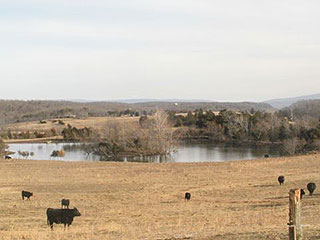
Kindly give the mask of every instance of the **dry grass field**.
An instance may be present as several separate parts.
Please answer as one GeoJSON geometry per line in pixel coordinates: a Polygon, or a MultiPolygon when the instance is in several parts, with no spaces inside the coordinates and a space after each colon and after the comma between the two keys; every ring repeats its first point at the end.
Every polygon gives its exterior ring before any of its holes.
{"type": "Polygon", "coordinates": [[[120,121],[123,122],[138,122],[139,117],[90,117],[86,118],[77,119],[73,118],[69,118],[57,119],[63,121],[66,125],[61,125],[57,122],[51,122],[55,119],[44,120],[48,123],[42,124],[39,121],[25,122],[18,123],[5,125],[4,128],[9,128],[14,131],[36,131],[34,130],[41,131],[47,131],[53,128],[60,130],[64,128],[69,124],[74,127],[79,128],[83,128],[85,127],[97,129],[99,130],[106,126],[107,123],[120,121]]]}
{"type": "MultiPolygon", "coordinates": [[[[37,239],[41,240],[70,239],[85,240],[118,239],[157,239],[161,240],[194,239],[287,239],[288,205],[288,192],[290,188],[303,188],[310,181],[314,181],[320,188],[320,154],[305,156],[219,163],[174,163],[154,164],[103,162],[88,163],[84,162],[33,161],[29,160],[0,160],[0,239],[37,239]],[[70,198],[72,207],[76,206],[83,215],[75,218],[69,229],[64,230],[63,225],[54,225],[54,231],[50,230],[46,223],[46,208],[51,207],[59,208],[61,198],[70,198]],[[29,201],[21,199],[21,190],[33,191],[35,196],[29,201]],[[279,186],[277,180],[279,174],[286,175],[285,185],[279,186]],[[192,195],[190,202],[184,202],[184,194],[188,190],[192,195]]],[[[320,239],[320,196],[318,188],[313,197],[307,196],[302,200],[302,219],[305,239],[320,239]]]]}

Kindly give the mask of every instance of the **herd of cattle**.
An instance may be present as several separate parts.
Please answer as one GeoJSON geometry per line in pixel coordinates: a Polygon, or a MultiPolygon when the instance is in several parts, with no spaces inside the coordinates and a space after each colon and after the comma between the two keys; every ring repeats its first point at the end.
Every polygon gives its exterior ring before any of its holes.
{"type": "MultiPolygon", "coordinates": [[[[72,224],[74,217],[79,216],[81,216],[81,214],[75,206],[73,209],[69,209],[70,201],[69,199],[62,199],[61,202],[61,209],[58,209],[48,208],[46,212],[47,216],[47,224],[51,227],[49,228],[53,229],[53,223],[60,224],[64,224],[64,227],[68,226],[68,227],[72,224]]],[[[22,200],[26,199],[30,200],[30,197],[33,196],[33,193],[28,191],[22,191],[22,200]]]]}
{"type": "MultiPolygon", "coordinates": [[[[47,218],[47,224],[51,227],[49,228],[53,229],[53,223],[60,224],[64,224],[64,227],[68,226],[68,227],[72,224],[74,217],[79,216],[81,216],[81,214],[77,208],[75,206],[73,209],[69,209],[70,201],[69,199],[62,199],[61,202],[61,209],[58,209],[48,208],[46,212],[47,218]]],[[[22,200],[26,199],[30,200],[31,199],[29,198],[33,196],[32,192],[22,190],[22,200]]],[[[185,194],[185,200],[188,201],[191,199],[191,195],[188,191],[185,194]]]]}
{"type": "MultiPolygon", "coordinates": [[[[62,199],[61,202],[61,209],[58,209],[48,208],[46,212],[47,216],[47,224],[51,227],[49,228],[53,229],[53,223],[60,224],[64,224],[64,227],[68,226],[68,227],[72,224],[74,217],[79,216],[81,216],[81,214],[75,206],[73,209],[69,209],[70,201],[69,199],[62,199]]],[[[309,194],[311,197],[316,188],[316,184],[312,182],[311,182],[307,184],[307,188],[309,192],[309,194]]],[[[22,200],[26,199],[30,200],[30,197],[33,196],[33,193],[28,191],[22,191],[22,200]]],[[[285,181],[285,177],[281,174],[278,178],[279,185],[283,185],[285,181]]],[[[191,198],[191,193],[187,192],[185,194],[185,201],[189,201],[191,198]]],[[[304,189],[300,189],[300,196],[301,200],[302,198],[305,194],[305,193],[304,189]]]]}
{"type": "MultiPolygon", "coordinates": [[[[309,192],[309,195],[312,196],[314,191],[315,191],[316,187],[316,184],[312,182],[310,182],[307,184],[307,188],[309,192]]],[[[280,185],[284,184],[285,180],[285,177],[282,175],[281,174],[278,178],[278,181],[280,185]]],[[[300,198],[302,199],[305,194],[305,193],[304,189],[300,189],[300,198]]]]}

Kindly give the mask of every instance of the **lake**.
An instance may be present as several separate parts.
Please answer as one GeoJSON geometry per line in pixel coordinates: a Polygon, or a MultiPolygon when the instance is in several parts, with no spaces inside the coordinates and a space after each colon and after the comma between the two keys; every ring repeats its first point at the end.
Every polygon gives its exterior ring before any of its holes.
{"type": "MultiPolygon", "coordinates": [[[[228,144],[220,144],[209,142],[184,142],[179,145],[177,151],[168,156],[128,157],[123,157],[117,161],[132,162],[219,162],[237,160],[254,159],[264,157],[265,153],[272,157],[276,157],[280,155],[278,146],[236,146],[228,144]]],[[[9,150],[16,153],[10,156],[14,158],[38,160],[82,161],[104,161],[101,157],[93,154],[87,155],[79,143],[22,143],[18,144],[9,144],[9,150]],[[65,157],[52,157],[50,156],[53,150],[60,150],[65,149],[65,157]],[[26,158],[18,154],[18,151],[27,151],[35,154],[26,158]]]]}

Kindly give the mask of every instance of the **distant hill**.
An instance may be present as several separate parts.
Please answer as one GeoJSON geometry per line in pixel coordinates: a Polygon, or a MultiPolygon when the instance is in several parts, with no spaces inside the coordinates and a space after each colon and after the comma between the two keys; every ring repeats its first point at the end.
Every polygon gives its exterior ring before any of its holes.
{"type": "Polygon", "coordinates": [[[319,94],[315,94],[302,96],[297,97],[285,98],[273,99],[265,101],[265,103],[267,103],[271,105],[273,107],[279,109],[290,106],[290,105],[295,103],[301,100],[305,100],[320,99],[320,92],[319,94]]]}
{"type": "MultiPolygon", "coordinates": [[[[191,103],[198,102],[213,102],[209,100],[195,99],[116,99],[118,100],[114,100],[102,101],[105,102],[113,102],[131,104],[139,103],[158,102],[193,102],[191,103]]],[[[93,102],[97,102],[99,101],[80,99],[72,99],[71,102],[86,103],[93,102]]],[[[64,101],[63,99],[62,101],[64,101]]]]}
{"type": "Polygon", "coordinates": [[[28,101],[14,100],[0,100],[0,124],[12,123],[17,122],[23,122],[46,119],[63,117],[70,116],[84,117],[97,116],[95,117],[104,116],[108,116],[112,112],[116,112],[123,111],[129,108],[128,104],[117,103],[99,102],[85,102],[83,103],[67,101],[48,101],[32,100],[28,101]]]}
{"type": "Polygon", "coordinates": [[[238,111],[250,111],[251,109],[272,112],[276,110],[267,103],[243,102],[178,102],[172,101],[174,102],[162,102],[143,102],[130,105],[135,107],[135,108],[147,110],[162,109],[172,111],[182,112],[193,111],[197,109],[210,110],[217,111],[225,109],[229,110],[238,111]]]}
{"type": "Polygon", "coordinates": [[[294,120],[307,120],[314,119],[319,120],[320,118],[320,99],[314,99],[312,100],[302,100],[297,102],[293,104],[288,107],[282,108],[279,112],[283,114],[285,116],[291,118],[292,116],[294,120]]]}
{"type": "Polygon", "coordinates": [[[147,103],[154,102],[152,103],[161,102],[173,103],[178,102],[187,102],[191,103],[198,102],[213,102],[209,100],[195,99],[121,99],[119,100],[115,100],[111,102],[116,102],[132,104],[137,103],[147,103]]]}
{"type": "Polygon", "coordinates": [[[0,124],[31,121],[56,118],[70,116],[75,116],[80,118],[85,117],[101,117],[119,114],[121,112],[139,113],[155,111],[155,110],[160,109],[179,112],[193,111],[197,109],[210,110],[217,111],[225,109],[237,111],[250,111],[251,109],[271,112],[276,110],[266,103],[242,102],[175,102],[140,102],[136,103],[106,102],[87,102],[82,99],[82,102],[64,101],[46,101],[34,100],[30,101],[8,100],[0,100],[0,124]]]}

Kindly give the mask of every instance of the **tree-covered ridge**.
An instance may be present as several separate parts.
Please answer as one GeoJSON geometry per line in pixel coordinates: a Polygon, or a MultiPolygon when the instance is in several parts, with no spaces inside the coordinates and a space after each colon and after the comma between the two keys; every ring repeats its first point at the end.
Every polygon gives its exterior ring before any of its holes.
{"type": "Polygon", "coordinates": [[[176,111],[180,112],[193,111],[200,108],[216,111],[227,109],[237,111],[248,111],[251,109],[267,111],[273,111],[273,109],[270,105],[263,103],[251,103],[247,102],[239,103],[229,103],[205,102],[201,103],[195,102],[183,102],[179,103],[167,102],[157,102],[137,103],[127,104],[129,103],[107,102],[90,102],[84,103],[64,101],[30,101],[8,100],[0,100],[0,124],[5,124],[18,122],[39,121],[45,119],[72,117],[82,118],[85,117],[98,117],[113,116],[132,115],[136,116],[150,114],[154,113],[158,109],[162,109],[166,111],[176,111]]]}
{"type": "Polygon", "coordinates": [[[305,120],[320,119],[320,99],[316,99],[318,100],[308,100],[300,101],[288,107],[284,108],[280,111],[281,115],[289,118],[294,121],[297,120],[305,120]]]}

